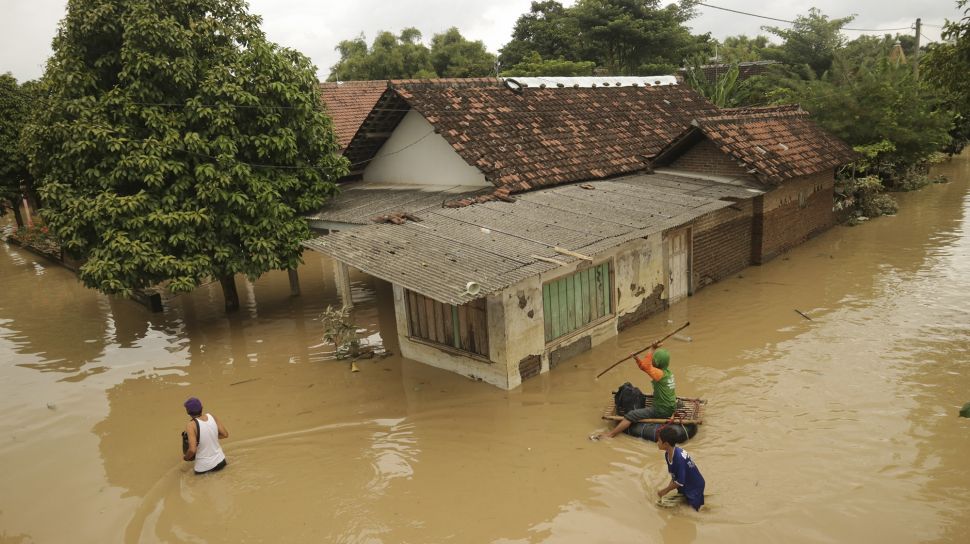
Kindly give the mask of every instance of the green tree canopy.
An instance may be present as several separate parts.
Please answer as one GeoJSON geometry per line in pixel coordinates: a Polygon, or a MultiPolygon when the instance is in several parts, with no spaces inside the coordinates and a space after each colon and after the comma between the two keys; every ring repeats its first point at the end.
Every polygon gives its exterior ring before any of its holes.
{"type": "Polygon", "coordinates": [[[561,58],[555,59],[543,60],[537,52],[531,52],[520,62],[509,68],[501,73],[502,77],[529,76],[592,76],[595,68],[595,63],[591,61],[568,61],[561,58]]]}
{"type": "Polygon", "coordinates": [[[781,38],[783,42],[779,48],[765,50],[768,60],[776,60],[789,64],[807,64],[818,77],[831,68],[836,51],[844,45],[845,38],[840,29],[853,20],[854,16],[835,19],[830,19],[817,8],[811,8],[808,14],[796,17],[794,25],[790,28],[785,28],[766,26],[761,29],[781,38]]]}
{"type": "Polygon", "coordinates": [[[341,41],[335,49],[341,54],[340,60],[332,67],[328,80],[332,81],[416,78],[425,78],[436,77],[431,61],[431,54],[428,48],[420,42],[422,36],[419,30],[410,27],[404,29],[398,36],[386,31],[379,32],[369,48],[363,35],[353,39],[341,41]]]}
{"type": "Polygon", "coordinates": [[[685,24],[693,15],[692,2],[686,1],[661,7],[659,0],[578,0],[575,5],[565,8],[556,1],[534,2],[529,12],[518,19],[511,40],[501,51],[502,66],[513,66],[530,57],[530,53],[538,53],[541,58],[581,62],[594,62],[598,69],[616,75],[643,75],[672,72],[686,59],[700,52],[713,51],[709,35],[693,36],[685,24]]]}
{"type": "Polygon", "coordinates": [[[239,307],[232,275],[242,273],[254,279],[268,270],[294,268],[299,264],[302,241],[311,235],[303,213],[317,209],[334,190],[334,180],[347,171],[345,160],[339,157],[331,125],[318,101],[315,69],[304,55],[266,41],[258,17],[248,13],[244,0],[69,0],[66,18],[61,21],[44,78],[44,103],[24,134],[30,162],[45,204],[44,217],[67,251],[86,260],[78,273],[85,284],[107,293],[122,293],[166,281],[173,292],[189,291],[210,277],[222,280],[228,312],[239,307]]]}
{"type": "Polygon", "coordinates": [[[560,3],[554,0],[532,1],[529,13],[521,15],[516,22],[511,39],[500,51],[499,62],[504,69],[525,62],[531,62],[533,52],[546,59],[565,59],[576,61],[583,58],[583,48],[580,38],[579,20],[560,3]]]}
{"type": "Polygon", "coordinates": [[[432,65],[438,76],[447,78],[480,77],[495,76],[496,57],[487,51],[482,41],[470,41],[463,37],[457,28],[453,27],[443,33],[435,34],[432,39],[432,43],[430,52],[432,65]]]}
{"type": "Polygon", "coordinates": [[[970,138],[970,7],[967,0],[960,0],[957,4],[963,11],[963,17],[958,21],[951,21],[946,24],[942,34],[945,42],[930,45],[926,56],[921,63],[926,79],[946,94],[947,102],[958,114],[957,123],[953,133],[955,146],[949,151],[958,152],[970,138]]]}
{"type": "Polygon", "coordinates": [[[421,42],[421,32],[414,28],[405,28],[398,37],[387,31],[379,32],[369,48],[363,35],[340,42],[336,49],[342,57],[332,68],[327,80],[331,81],[455,77],[477,77],[494,75],[495,56],[488,52],[481,41],[472,41],[465,39],[455,27],[433,36],[430,49],[421,42]]]}
{"type": "Polygon", "coordinates": [[[730,64],[731,63],[749,62],[753,61],[766,60],[766,50],[778,48],[772,44],[766,36],[760,35],[754,38],[750,38],[744,35],[726,37],[723,42],[717,44],[717,62],[730,64]]]}
{"type": "Polygon", "coordinates": [[[896,65],[883,57],[869,61],[860,67],[838,57],[829,74],[822,78],[797,82],[786,92],[781,92],[775,97],[778,102],[799,103],[824,127],[854,147],[874,149],[872,164],[881,165],[876,173],[887,179],[891,179],[902,170],[922,162],[949,143],[953,116],[951,111],[942,106],[939,95],[918,80],[909,65],[896,65]]]}
{"type": "MultiPolygon", "coordinates": [[[[37,86],[32,81],[19,85],[16,79],[9,73],[0,75],[0,205],[4,200],[9,201],[15,211],[18,224],[24,223],[18,211],[19,198],[22,193],[21,187],[31,185],[27,159],[20,145],[21,134],[29,116],[32,97],[31,86],[37,86]]],[[[0,214],[4,210],[0,206],[0,214]]]]}

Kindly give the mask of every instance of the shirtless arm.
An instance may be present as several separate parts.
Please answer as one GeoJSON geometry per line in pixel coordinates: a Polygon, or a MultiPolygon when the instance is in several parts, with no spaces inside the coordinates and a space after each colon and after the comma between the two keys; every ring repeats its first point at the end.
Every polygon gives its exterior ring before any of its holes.
{"type": "Polygon", "coordinates": [[[189,445],[187,450],[183,456],[183,460],[188,461],[194,460],[197,452],[198,444],[198,437],[196,434],[196,427],[194,419],[187,422],[186,431],[188,438],[189,445]]]}
{"type": "Polygon", "coordinates": [[[218,431],[218,436],[221,440],[229,437],[229,434],[227,430],[220,420],[218,420],[214,415],[212,416],[215,421],[217,425],[218,431]]]}

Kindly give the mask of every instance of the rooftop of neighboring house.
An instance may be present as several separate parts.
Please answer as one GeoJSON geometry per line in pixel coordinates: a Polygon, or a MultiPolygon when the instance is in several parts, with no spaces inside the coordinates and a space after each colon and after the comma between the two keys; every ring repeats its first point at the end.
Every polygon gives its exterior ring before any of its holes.
{"type": "Polygon", "coordinates": [[[341,149],[346,147],[364,120],[371,112],[378,100],[387,88],[387,81],[349,81],[347,82],[327,82],[319,84],[320,96],[333,122],[334,131],[341,149]]]}
{"type": "Polygon", "coordinates": [[[431,83],[444,85],[497,84],[499,80],[491,78],[441,78],[433,80],[379,80],[324,82],[319,85],[320,97],[333,121],[334,129],[340,148],[346,148],[364,121],[374,108],[378,100],[392,84],[417,83],[431,83]]]}
{"type": "Polygon", "coordinates": [[[668,145],[653,162],[657,166],[667,165],[702,138],[707,138],[763,184],[778,185],[789,179],[821,172],[852,161],[855,157],[854,151],[843,141],[827,132],[810,119],[809,113],[796,106],[788,105],[772,107],[725,109],[716,114],[695,119],[690,127],[668,145]]]}
{"type": "Polygon", "coordinates": [[[678,84],[677,78],[672,75],[656,75],[654,76],[553,76],[531,77],[512,77],[504,79],[526,87],[556,87],[561,88],[566,87],[585,88],[606,87],[672,85],[678,84]]]}
{"type": "Polygon", "coordinates": [[[458,84],[453,81],[391,81],[343,152],[351,162],[351,173],[360,175],[408,112],[413,110],[420,114],[466,163],[478,169],[490,183],[514,193],[570,182],[611,177],[648,169],[652,158],[696,118],[716,114],[717,108],[690,88],[675,85],[580,88],[572,87],[535,88],[487,79],[458,84]]]}

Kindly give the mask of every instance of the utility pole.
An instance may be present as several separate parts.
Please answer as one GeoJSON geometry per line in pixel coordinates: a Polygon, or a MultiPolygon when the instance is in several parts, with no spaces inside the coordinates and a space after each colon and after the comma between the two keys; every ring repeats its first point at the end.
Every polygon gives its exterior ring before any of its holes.
{"type": "Polygon", "coordinates": [[[914,71],[916,79],[919,80],[919,68],[920,52],[921,30],[921,18],[917,18],[915,25],[915,40],[914,63],[914,71]]]}

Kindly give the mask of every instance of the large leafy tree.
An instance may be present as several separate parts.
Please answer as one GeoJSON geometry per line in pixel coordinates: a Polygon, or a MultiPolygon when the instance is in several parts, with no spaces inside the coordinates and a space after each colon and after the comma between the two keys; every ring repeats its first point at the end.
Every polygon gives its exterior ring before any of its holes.
{"type": "Polygon", "coordinates": [[[961,20],[948,22],[942,33],[945,42],[932,45],[921,65],[927,80],[946,93],[948,103],[958,114],[957,124],[953,132],[955,146],[949,150],[957,153],[970,139],[970,3],[966,0],[960,0],[956,5],[964,11],[961,20]]]}
{"type": "Polygon", "coordinates": [[[469,40],[463,37],[457,28],[453,27],[444,32],[433,36],[430,52],[432,64],[438,76],[447,78],[456,77],[483,77],[495,74],[496,57],[487,51],[483,42],[469,40]]]}
{"type": "Polygon", "coordinates": [[[4,213],[2,203],[6,200],[14,210],[18,226],[25,224],[19,210],[19,201],[23,192],[22,188],[31,184],[26,158],[20,145],[21,133],[27,121],[31,102],[30,82],[20,85],[10,73],[0,75],[0,214],[4,213]]]}
{"type": "Polygon", "coordinates": [[[544,59],[536,52],[531,52],[520,62],[502,71],[500,75],[504,77],[527,76],[592,76],[595,68],[595,63],[591,61],[568,61],[561,58],[557,59],[544,59]]]}
{"type": "Polygon", "coordinates": [[[515,25],[511,40],[500,50],[499,61],[504,70],[524,62],[534,62],[533,53],[543,59],[555,59],[560,58],[572,61],[583,59],[583,47],[580,36],[579,22],[572,12],[555,0],[532,1],[529,12],[520,16],[515,25]]]}
{"type": "Polygon", "coordinates": [[[782,39],[782,45],[777,49],[768,49],[763,53],[771,60],[776,60],[789,64],[807,64],[818,77],[831,68],[836,51],[843,47],[846,41],[841,29],[855,18],[853,16],[831,19],[816,8],[811,8],[808,14],[797,16],[791,28],[785,28],[766,26],[762,29],[782,39]]]}
{"type": "Polygon", "coordinates": [[[852,63],[839,56],[826,77],[804,81],[791,80],[791,88],[780,90],[775,98],[780,102],[799,102],[824,127],[858,149],[871,150],[869,164],[873,165],[871,174],[877,174],[890,184],[898,183],[907,170],[923,162],[950,142],[949,131],[953,122],[953,113],[941,104],[940,95],[918,79],[910,66],[893,63],[885,56],[870,60],[861,65],[852,63]]]}
{"type": "Polygon", "coordinates": [[[776,47],[771,44],[766,36],[760,35],[753,38],[743,35],[737,35],[725,38],[723,42],[717,44],[716,51],[716,61],[720,63],[735,63],[765,60],[766,51],[776,47]]]}
{"type": "Polygon", "coordinates": [[[379,32],[369,48],[362,34],[354,39],[341,41],[336,48],[342,57],[331,69],[329,81],[393,79],[404,78],[425,78],[436,77],[431,61],[431,52],[421,41],[422,34],[417,29],[408,27],[404,29],[398,36],[386,31],[379,32]]]}
{"type": "Polygon", "coordinates": [[[661,7],[659,0],[578,0],[575,5],[565,8],[556,1],[534,2],[529,13],[519,17],[511,41],[502,48],[501,63],[506,67],[520,63],[534,52],[547,59],[561,58],[572,62],[594,62],[599,70],[616,75],[642,75],[672,72],[686,59],[704,51],[712,50],[709,35],[693,36],[685,24],[693,15],[693,3],[687,0],[661,7]]]}
{"type": "Polygon", "coordinates": [[[455,27],[433,36],[430,49],[421,42],[421,32],[414,28],[405,28],[398,36],[386,31],[379,32],[369,48],[362,34],[354,39],[340,42],[336,49],[342,57],[332,68],[328,80],[333,81],[452,77],[480,77],[494,74],[495,56],[488,52],[482,41],[468,41],[455,27]]]}
{"type": "Polygon", "coordinates": [[[44,100],[25,136],[31,166],[45,204],[44,217],[67,251],[85,260],[79,274],[85,284],[107,293],[123,293],[165,281],[173,292],[187,292],[209,278],[219,278],[225,291],[227,312],[239,308],[233,275],[242,273],[253,279],[269,270],[296,268],[301,257],[301,242],[311,235],[302,213],[318,208],[334,190],[334,180],[347,171],[345,160],[338,157],[331,124],[317,100],[315,69],[304,55],[266,41],[258,17],[248,13],[244,0],[71,0],[53,43],[54,52],[44,76],[44,100]]]}

